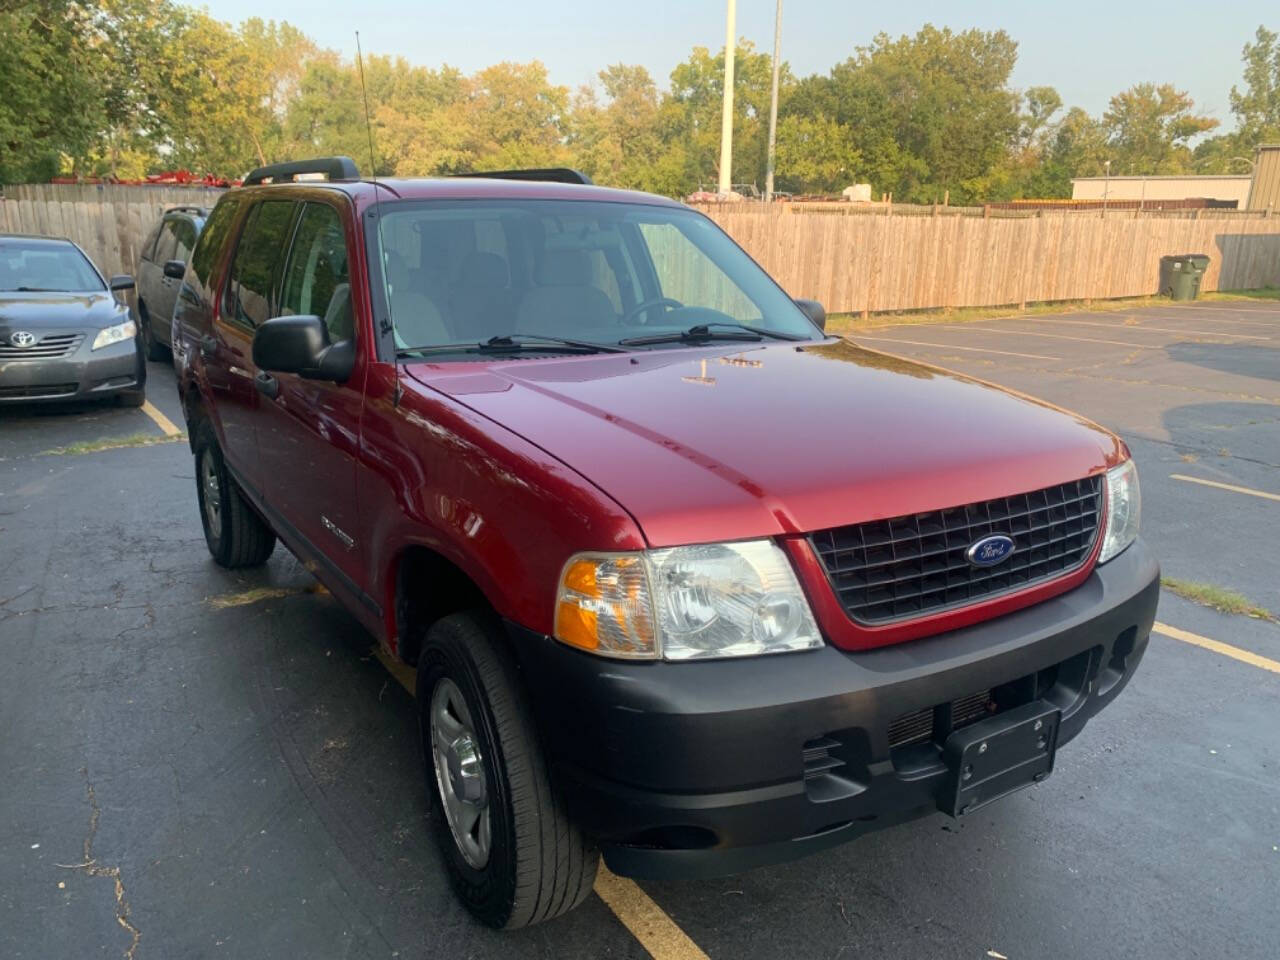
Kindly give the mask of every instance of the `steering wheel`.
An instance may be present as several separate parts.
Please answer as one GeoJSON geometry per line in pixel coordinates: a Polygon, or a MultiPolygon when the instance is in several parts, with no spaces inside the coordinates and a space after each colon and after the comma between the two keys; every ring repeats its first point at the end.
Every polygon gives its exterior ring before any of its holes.
{"type": "Polygon", "coordinates": [[[679,309],[685,306],[679,301],[669,297],[656,297],[641,302],[626,312],[621,319],[620,324],[627,325],[634,323],[634,318],[648,310],[658,306],[664,306],[673,309],[679,309]]]}

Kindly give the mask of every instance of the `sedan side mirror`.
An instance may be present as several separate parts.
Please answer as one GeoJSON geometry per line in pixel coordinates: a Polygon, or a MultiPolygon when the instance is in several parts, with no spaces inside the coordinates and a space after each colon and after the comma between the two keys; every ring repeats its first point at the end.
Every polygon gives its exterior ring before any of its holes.
{"type": "Polygon", "coordinates": [[[163,265],[162,270],[165,277],[176,279],[182,279],[185,273],[186,267],[186,263],[182,260],[175,259],[166,261],[163,265]]]}
{"type": "Polygon", "coordinates": [[[291,373],[310,379],[344,382],[349,378],[354,367],[355,355],[353,340],[344,340],[333,344],[329,342],[328,331],[320,317],[313,315],[275,317],[266,321],[255,332],[252,351],[254,364],[263,371],[291,373]]]}
{"type": "Polygon", "coordinates": [[[826,311],[824,306],[819,302],[815,300],[805,299],[795,299],[795,303],[806,316],[821,330],[825,332],[826,318],[826,311]]]}
{"type": "Polygon", "coordinates": [[[134,289],[135,285],[134,278],[130,275],[115,275],[110,278],[108,285],[111,291],[122,291],[134,289]]]}

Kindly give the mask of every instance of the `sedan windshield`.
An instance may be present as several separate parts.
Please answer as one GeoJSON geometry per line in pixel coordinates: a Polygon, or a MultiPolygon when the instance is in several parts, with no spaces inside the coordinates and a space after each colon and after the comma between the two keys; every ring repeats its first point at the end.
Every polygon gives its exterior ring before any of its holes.
{"type": "Polygon", "coordinates": [[[0,237],[0,292],[77,292],[98,291],[106,289],[102,279],[78,248],[69,242],[34,238],[0,237]]]}
{"type": "Polygon", "coordinates": [[[564,200],[471,200],[383,203],[373,246],[382,269],[384,291],[398,351],[406,356],[421,355],[426,347],[433,358],[447,357],[452,345],[458,358],[490,356],[496,351],[527,352],[538,337],[537,355],[557,352],[549,340],[574,341],[562,352],[581,352],[584,345],[657,349],[717,339],[818,339],[822,334],[764,271],[706,217],[688,210],[656,205],[564,200]]]}

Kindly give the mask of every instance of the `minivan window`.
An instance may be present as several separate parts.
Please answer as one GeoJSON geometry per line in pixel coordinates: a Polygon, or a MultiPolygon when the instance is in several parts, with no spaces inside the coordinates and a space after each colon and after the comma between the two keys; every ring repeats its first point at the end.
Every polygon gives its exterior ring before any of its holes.
{"type": "Polygon", "coordinates": [[[573,339],[607,345],[652,335],[673,334],[705,324],[739,324],[801,339],[817,338],[820,332],[768,275],[706,217],[685,209],[651,204],[556,200],[422,201],[402,200],[383,204],[371,242],[398,348],[468,344],[516,334],[573,339]]]}
{"type": "Polygon", "coordinates": [[[284,315],[317,315],[325,321],[331,343],[349,339],[353,334],[353,328],[347,252],[341,219],[337,211],[327,204],[306,203],[297,227],[288,264],[285,269],[280,311],[284,315]]]}
{"type": "Polygon", "coordinates": [[[173,259],[179,259],[187,261],[196,242],[196,232],[193,223],[186,218],[169,220],[169,229],[175,234],[176,244],[173,259]]]}
{"type": "Polygon", "coordinates": [[[143,243],[141,256],[143,260],[154,261],[154,254],[157,240],[160,232],[163,226],[162,222],[156,224],[148,233],[143,243]]]}
{"type": "Polygon", "coordinates": [[[232,195],[224,198],[218,202],[209,218],[193,252],[191,263],[195,276],[201,284],[206,285],[210,282],[210,275],[224,243],[227,233],[234,222],[234,216],[239,202],[237,196],[232,195]]]}
{"type": "Polygon", "coordinates": [[[177,236],[172,227],[174,221],[169,220],[163,222],[156,246],[153,252],[153,261],[162,264],[168,260],[175,259],[177,246],[177,236]]]}
{"type": "Polygon", "coordinates": [[[229,311],[234,320],[249,327],[256,327],[270,317],[273,289],[281,258],[288,242],[288,235],[296,205],[295,201],[264,201],[253,210],[240,238],[234,263],[231,288],[234,292],[234,311],[229,311]]]}

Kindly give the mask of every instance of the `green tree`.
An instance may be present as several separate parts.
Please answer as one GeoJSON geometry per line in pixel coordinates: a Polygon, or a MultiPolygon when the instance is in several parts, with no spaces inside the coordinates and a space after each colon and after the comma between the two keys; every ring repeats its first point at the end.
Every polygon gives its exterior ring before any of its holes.
{"type": "Polygon", "coordinates": [[[1237,123],[1237,130],[1202,141],[1195,149],[1195,166],[1198,171],[1222,173],[1248,173],[1255,149],[1261,144],[1280,141],[1280,36],[1259,25],[1253,43],[1247,43],[1243,49],[1245,90],[1233,85],[1230,94],[1231,108],[1237,123]]]}
{"type": "Polygon", "coordinates": [[[1192,165],[1192,152],[1188,144],[1193,138],[1218,126],[1218,120],[1194,113],[1194,102],[1188,94],[1168,84],[1141,83],[1112,97],[1103,119],[1114,174],[1168,174],[1188,171],[1192,165]]]}

